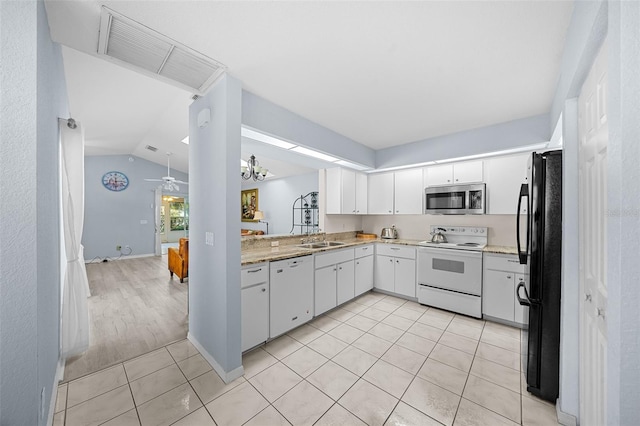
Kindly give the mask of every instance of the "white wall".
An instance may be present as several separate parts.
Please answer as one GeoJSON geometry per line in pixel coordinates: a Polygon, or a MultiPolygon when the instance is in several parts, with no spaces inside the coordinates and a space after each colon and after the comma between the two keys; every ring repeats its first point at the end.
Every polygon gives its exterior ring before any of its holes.
{"type": "Polygon", "coordinates": [[[398,231],[399,238],[404,239],[426,240],[431,238],[429,231],[431,225],[462,226],[471,226],[488,227],[488,240],[490,245],[497,245],[516,246],[515,232],[516,224],[516,215],[367,215],[362,217],[362,228],[364,232],[380,235],[381,229],[395,224],[398,231]]]}
{"type": "Polygon", "coordinates": [[[238,161],[240,157],[241,125],[241,82],[225,74],[206,94],[193,102],[189,109],[189,125],[190,147],[189,151],[190,249],[189,280],[189,337],[205,354],[212,365],[224,380],[232,379],[242,374],[241,356],[240,249],[240,179],[238,175],[238,161]],[[197,115],[206,109],[210,110],[211,120],[207,127],[201,128],[197,126],[197,115]],[[211,241],[207,245],[206,234],[211,234],[211,241]]]}
{"type": "MultiPolygon", "coordinates": [[[[256,188],[259,190],[258,197],[258,206],[260,210],[264,212],[265,220],[269,225],[269,234],[289,234],[292,229],[293,212],[292,208],[295,200],[302,195],[305,195],[313,191],[318,191],[318,172],[314,172],[303,175],[291,176],[278,179],[270,179],[260,182],[256,182],[252,180],[242,182],[242,190],[256,188]]],[[[266,231],[266,224],[262,223],[248,222],[242,222],[242,228],[266,231]]],[[[300,233],[300,228],[296,227],[293,233],[300,233]]],[[[300,223],[299,218],[295,223],[300,223]]]]}
{"type": "Polygon", "coordinates": [[[607,228],[606,241],[608,254],[607,267],[608,302],[606,309],[608,341],[607,360],[607,424],[634,425],[640,423],[640,407],[637,386],[640,382],[640,317],[638,307],[640,303],[640,286],[638,280],[640,265],[638,258],[640,251],[640,162],[640,79],[638,75],[640,68],[640,33],[638,25],[640,21],[640,2],[634,1],[608,2],[609,99],[608,106],[609,140],[607,152],[607,228]]]}
{"type": "MultiPolygon", "coordinates": [[[[167,173],[166,167],[132,155],[111,155],[107,156],[85,156],[85,221],[82,241],[86,261],[99,257],[117,257],[121,254],[116,249],[117,244],[123,247],[130,245],[133,255],[147,255],[155,253],[155,220],[154,211],[155,197],[154,190],[160,183],[145,181],[145,178],[159,178],[167,173]],[[124,191],[114,192],[107,189],[102,185],[102,176],[107,172],[116,170],[125,173],[129,179],[129,185],[124,191]]],[[[189,175],[172,169],[170,174],[180,180],[189,181],[189,175]]],[[[177,195],[187,196],[188,187],[183,185],[177,195]]]]}
{"type": "Polygon", "coordinates": [[[47,423],[51,400],[55,395],[55,382],[59,356],[60,294],[60,274],[58,117],[68,117],[66,89],[60,46],[51,42],[43,1],[6,2],[0,3],[0,62],[2,66],[0,90],[0,192],[2,196],[0,233],[0,425],[43,425],[47,423]]]}

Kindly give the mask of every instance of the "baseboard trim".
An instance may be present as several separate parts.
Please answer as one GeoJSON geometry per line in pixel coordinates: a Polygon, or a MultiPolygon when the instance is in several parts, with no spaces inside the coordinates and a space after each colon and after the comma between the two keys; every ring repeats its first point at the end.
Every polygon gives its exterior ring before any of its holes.
{"type": "Polygon", "coordinates": [[[560,403],[559,399],[557,400],[556,401],[556,406],[557,418],[559,423],[565,426],[577,426],[578,424],[577,417],[568,413],[561,411],[560,407],[560,403]]]}
{"type": "MultiPolygon", "coordinates": [[[[105,257],[109,262],[115,261],[126,260],[126,259],[139,258],[154,257],[157,255],[154,253],[147,253],[149,254],[129,255],[124,255],[120,257],[115,258],[105,257]]],[[[85,259],[85,264],[97,263],[101,263],[101,261],[99,262],[92,261],[97,258],[95,258],[90,260],[85,259]]]]}
{"type": "Polygon", "coordinates": [[[58,364],[56,368],[56,372],[52,386],[49,410],[46,423],[48,426],[52,426],[55,413],[55,409],[57,397],[57,392],[59,383],[63,380],[65,367],[65,360],[61,358],[58,360],[58,364]]]}
{"type": "Polygon", "coordinates": [[[244,369],[242,365],[239,367],[227,373],[218,363],[215,359],[200,343],[193,335],[189,332],[187,337],[190,342],[197,348],[200,353],[209,363],[225,383],[229,383],[236,379],[240,377],[244,374],[244,369]]]}

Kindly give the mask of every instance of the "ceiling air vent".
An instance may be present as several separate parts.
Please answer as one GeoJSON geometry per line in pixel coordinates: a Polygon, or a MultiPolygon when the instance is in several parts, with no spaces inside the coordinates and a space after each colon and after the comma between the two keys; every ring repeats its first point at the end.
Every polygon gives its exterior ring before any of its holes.
{"type": "Polygon", "coordinates": [[[198,93],[203,94],[210,86],[225,70],[224,65],[159,33],[109,9],[103,6],[102,10],[99,39],[98,54],[106,56],[125,66],[139,70],[143,70],[163,80],[198,93]]]}
{"type": "Polygon", "coordinates": [[[150,145],[146,145],[145,148],[145,149],[149,150],[153,152],[155,152],[159,149],[158,148],[150,145]]]}

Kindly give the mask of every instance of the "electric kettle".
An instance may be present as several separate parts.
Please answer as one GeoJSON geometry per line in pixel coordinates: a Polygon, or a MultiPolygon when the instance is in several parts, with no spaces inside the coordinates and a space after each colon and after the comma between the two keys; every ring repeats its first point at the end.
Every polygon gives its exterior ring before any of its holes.
{"type": "Polygon", "coordinates": [[[395,225],[391,225],[393,226],[389,228],[382,228],[381,233],[381,238],[384,239],[397,239],[398,237],[398,233],[396,228],[395,225]]]}

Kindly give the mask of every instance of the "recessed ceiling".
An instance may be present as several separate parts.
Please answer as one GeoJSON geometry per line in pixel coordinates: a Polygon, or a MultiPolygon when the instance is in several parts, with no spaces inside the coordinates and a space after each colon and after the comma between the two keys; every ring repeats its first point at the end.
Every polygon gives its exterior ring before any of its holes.
{"type": "MultiPolygon", "coordinates": [[[[377,149],[549,112],[558,77],[560,60],[573,6],[572,1],[436,1],[326,2],[108,1],[45,1],[53,40],[77,50],[64,49],[64,57],[72,116],[83,121],[90,149],[100,153],[127,147],[138,156],[146,144],[158,146],[161,158],[166,145],[179,144],[187,132],[187,107],[192,94],[88,55],[96,55],[101,8],[102,4],[226,65],[229,73],[240,79],[247,90],[371,148],[377,149]]],[[[182,154],[176,152],[176,167],[182,154]]]]}

